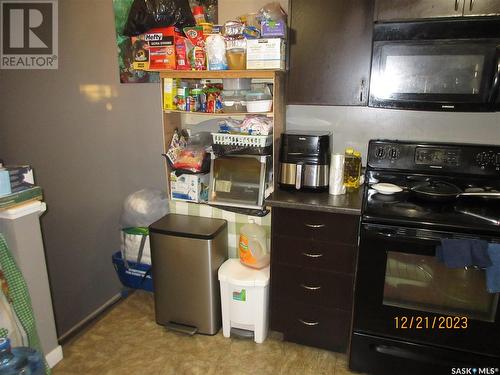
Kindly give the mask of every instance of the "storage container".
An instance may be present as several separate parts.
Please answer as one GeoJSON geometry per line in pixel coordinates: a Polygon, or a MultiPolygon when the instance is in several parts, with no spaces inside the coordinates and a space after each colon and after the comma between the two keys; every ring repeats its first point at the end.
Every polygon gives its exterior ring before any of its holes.
{"type": "Polygon", "coordinates": [[[213,335],[219,331],[221,325],[220,298],[219,286],[217,280],[217,271],[221,264],[227,259],[228,247],[227,224],[226,220],[176,214],[169,214],[149,226],[150,233],[154,281],[156,322],[169,328],[191,334],[198,333],[213,335]]]}
{"type": "Polygon", "coordinates": [[[246,112],[247,110],[245,98],[245,92],[240,91],[236,91],[224,90],[222,93],[222,100],[223,112],[228,113],[246,112]]]}
{"type": "Polygon", "coordinates": [[[224,78],[223,81],[223,89],[226,90],[230,91],[241,90],[250,90],[251,88],[251,78],[224,78]]]}
{"type": "Polygon", "coordinates": [[[272,95],[260,92],[248,92],[245,97],[247,108],[247,112],[251,113],[266,112],[270,112],[272,108],[272,95]]]}
{"type": "Polygon", "coordinates": [[[268,330],[268,313],[269,283],[270,267],[268,266],[260,270],[248,268],[243,265],[236,259],[229,259],[219,268],[218,277],[220,282],[223,332],[224,337],[230,337],[232,328],[254,332],[254,339],[256,343],[261,343],[266,339],[268,330]]]}
{"type": "Polygon", "coordinates": [[[272,157],[268,156],[241,155],[223,156],[219,157],[212,153],[209,199],[209,203],[217,205],[262,210],[265,198],[271,193],[272,187],[272,157]]]}

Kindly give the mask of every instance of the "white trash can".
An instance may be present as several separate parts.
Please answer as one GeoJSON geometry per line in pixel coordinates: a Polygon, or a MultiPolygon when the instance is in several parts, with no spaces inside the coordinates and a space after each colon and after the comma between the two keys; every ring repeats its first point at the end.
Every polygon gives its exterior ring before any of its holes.
{"type": "Polygon", "coordinates": [[[238,259],[229,259],[220,266],[218,273],[221,290],[222,320],[224,337],[230,337],[231,327],[254,332],[254,339],[256,343],[262,343],[267,336],[268,328],[268,307],[270,266],[260,269],[253,269],[242,265],[238,259]]]}

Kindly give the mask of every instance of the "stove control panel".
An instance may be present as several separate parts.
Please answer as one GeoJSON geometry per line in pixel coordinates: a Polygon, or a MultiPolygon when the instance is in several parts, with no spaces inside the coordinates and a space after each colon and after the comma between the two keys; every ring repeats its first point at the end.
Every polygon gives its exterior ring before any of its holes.
{"type": "Polygon", "coordinates": [[[393,162],[397,160],[399,158],[400,154],[400,148],[396,146],[392,145],[387,145],[385,146],[381,146],[377,147],[374,154],[377,159],[381,160],[385,159],[390,161],[393,162]]]}
{"type": "Polygon", "coordinates": [[[369,142],[368,157],[368,167],[380,169],[388,169],[426,172],[442,170],[451,173],[470,174],[496,177],[500,177],[500,146],[492,145],[466,144],[451,143],[398,141],[380,140],[374,140],[369,142]]]}
{"type": "Polygon", "coordinates": [[[480,168],[484,169],[488,167],[493,167],[497,169],[498,170],[500,170],[500,153],[495,153],[495,151],[485,151],[478,153],[475,158],[477,164],[480,168]]]}

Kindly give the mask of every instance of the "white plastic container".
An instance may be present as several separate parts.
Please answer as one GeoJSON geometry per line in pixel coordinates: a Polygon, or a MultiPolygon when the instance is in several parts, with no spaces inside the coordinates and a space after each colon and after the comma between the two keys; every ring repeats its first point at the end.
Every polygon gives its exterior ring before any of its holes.
{"type": "Polygon", "coordinates": [[[247,112],[251,113],[262,112],[270,112],[272,108],[272,96],[268,94],[264,93],[256,92],[250,92],[245,96],[247,108],[247,112]]]}
{"type": "Polygon", "coordinates": [[[252,222],[244,225],[240,228],[239,247],[238,249],[240,262],[244,265],[253,268],[260,269],[269,265],[270,261],[269,252],[267,246],[267,238],[265,229],[261,226],[252,222]]]}
{"type": "Polygon", "coordinates": [[[259,270],[246,267],[239,262],[238,259],[228,259],[219,269],[218,274],[221,290],[222,321],[223,325],[223,333],[224,337],[230,337],[231,327],[254,332],[254,342],[261,343],[266,339],[268,330],[268,314],[269,282],[270,268],[269,266],[259,270]]]}

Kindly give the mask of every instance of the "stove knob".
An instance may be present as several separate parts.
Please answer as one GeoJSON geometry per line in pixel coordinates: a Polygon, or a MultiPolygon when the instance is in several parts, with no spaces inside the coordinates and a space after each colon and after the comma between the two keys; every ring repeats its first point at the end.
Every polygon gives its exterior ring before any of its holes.
{"type": "Polygon", "coordinates": [[[495,163],[497,167],[500,167],[500,153],[497,153],[495,163]]]}
{"type": "Polygon", "coordinates": [[[483,169],[488,165],[490,161],[490,157],[488,153],[487,152],[483,152],[476,155],[476,161],[479,166],[483,169]]]}
{"type": "Polygon", "coordinates": [[[399,156],[399,149],[395,148],[391,148],[389,152],[389,155],[392,160],[394,160],[398,158],[399,156]]]}
{"type": "Polygon", "coordinates": [[[375,152],[376,157],[380,159],[384,158],[386,154],[386,152],[384,148],[382,147],[378,147],[375,152]]]}

